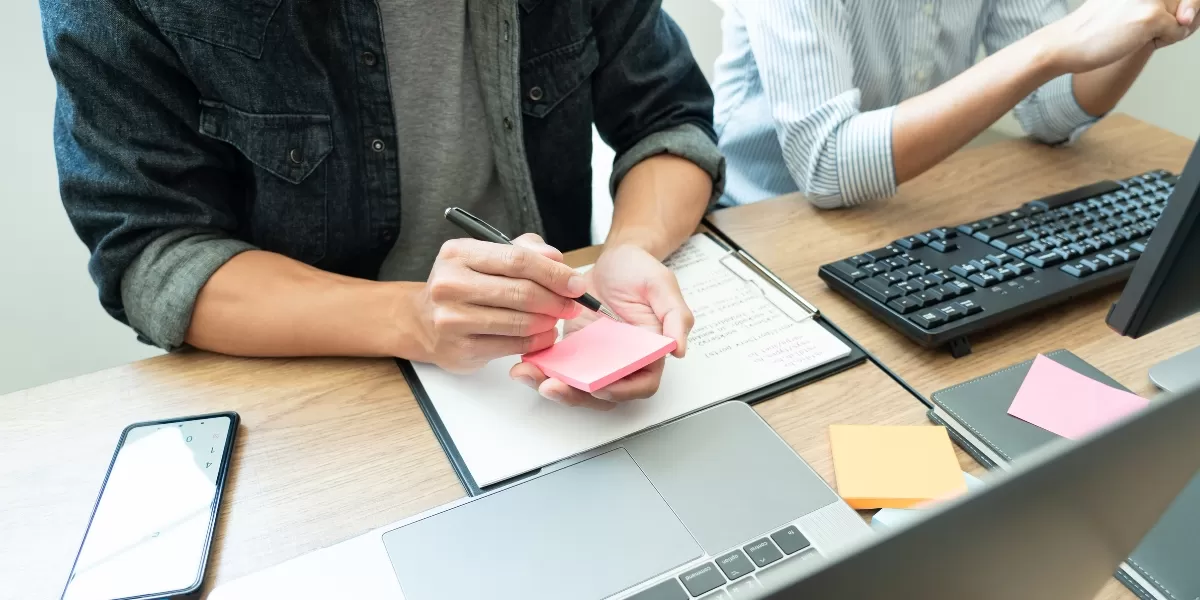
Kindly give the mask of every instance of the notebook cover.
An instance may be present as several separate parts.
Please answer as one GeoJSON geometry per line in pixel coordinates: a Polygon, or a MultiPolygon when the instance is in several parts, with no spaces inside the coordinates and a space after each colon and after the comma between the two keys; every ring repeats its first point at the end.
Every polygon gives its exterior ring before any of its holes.
{"type": "MultiPolygon", "coordinates": [[[[1032,364],[1033,359],[934,393],[930,398],[935,405],[948,413],[994,452],[1010,461],[1058,437],[1053,434],[1006,413],[1032,364]]],[[[1165,592],[1164,597],[1185,599],[1200,598],[1200,569],[1196,569],[1196,557],[1200,555],[1200,476],[1196,476],[1127,560],[1127,565],[1165,592]]],[[[1083,375],[1121,390],[1129,391],[1117,382],[1067,350],[1058,350],[1045,356],[1083,375]]],[[[997,467],[987,456],[948,426],[952,439],[981,464],[989,468],[997,467]]],[[[1116,577],[1139,596],[1150,599],[1155,598],[1130,578],[1118,571],[1116,577]]],[[[945,425],[942,419],[930,411],[928,415],[931,421],[945,425]]]]}
{"type": "MultiPolygon", "coordinates": [[[[450,463],[468,495],[475,496],[490,490],[509,485],[514,481],[538,474],[537,470],[483,488],[478,485],[466,465],[454,442],[409,361],[401,359],[395,359],[398,365],[450,463]]],[[[751,391],[727,401],[739,401],[751,404],[766,400],[850,368],[866,361],[867,355],[859,345],[818,315],[815,320],[838,339],[850,348],[850,354],[844,357],[751,391]]]]}

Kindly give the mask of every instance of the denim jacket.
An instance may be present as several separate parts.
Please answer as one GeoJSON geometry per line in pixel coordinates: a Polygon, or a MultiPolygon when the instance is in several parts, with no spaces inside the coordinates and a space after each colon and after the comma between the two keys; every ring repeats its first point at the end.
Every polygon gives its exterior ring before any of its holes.
{"type": "MultiPolygon", "coordinates": [[[[58,84],[55,136],[62,199],[75,230],[91,251],[89,267],[105,309],[151,342],[170,349],[182,345],[197,294],[212,273],[238,252],[253,248],[274,251],[332,272],[372,279],[395,240],[401,212],[397,138],[377,0],[41,0],[46,50],[58,84]]],[[[499,177],[508,201],[521,207],[521,224],[564,250],[589,244],[592,124],[616,153],[612,189],[632,166],[651,155],[668,152],[690,159],[714,177],[714,197],[719,197],[724,172],[712,128],[712,95],[677,26],[661,11],[660,0],[468,0],[468,20],[499,177]]]]}

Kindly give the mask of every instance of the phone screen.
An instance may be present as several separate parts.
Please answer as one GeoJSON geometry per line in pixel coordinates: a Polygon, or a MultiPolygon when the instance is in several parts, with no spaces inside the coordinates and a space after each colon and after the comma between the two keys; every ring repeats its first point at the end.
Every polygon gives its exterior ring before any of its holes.
{"type": "Polygon", "coordinates": [[[218,497],[219,480],[233,421],[229,416],[216,415],[193,420],[135,426],[129,430],[119,445],[62,599],[66,600],[111,600],[187,590],[199,583],[218,497]]]}

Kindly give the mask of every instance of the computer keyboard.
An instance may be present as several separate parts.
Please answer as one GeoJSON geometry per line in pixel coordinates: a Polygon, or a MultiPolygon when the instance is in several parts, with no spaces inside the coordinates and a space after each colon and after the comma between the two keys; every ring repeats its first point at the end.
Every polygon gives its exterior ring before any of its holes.
{"type": "Polygon", "coordinates": [[[1127,279],[1150,237],[1178,178],[1161,169],[1118,181],[1104,181],[1023,204],[1016,209],[970,223],[940,227],[896,240],[892,244],[819,267],[819,275],[829,286],[925,347],[947,346],[956,358],[970,353],[968,336],[1089,291],[1127,279]]]}

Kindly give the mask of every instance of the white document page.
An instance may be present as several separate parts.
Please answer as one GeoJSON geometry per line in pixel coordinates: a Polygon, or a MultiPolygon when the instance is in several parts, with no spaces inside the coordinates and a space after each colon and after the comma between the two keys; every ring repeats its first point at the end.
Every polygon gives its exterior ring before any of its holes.
{"type": "Polygon", "coordinates": [[[696,318],[685,359],[668,358],[659,391],[651,398],[623,403],[608,412],[556,404],[508,377],[509,369],[521,359],[517,356],[493,361],[480,371],[467,375],[454,375],[429,364],[413,363],[419,379],[476,483],[482,487],[519,475],[849,355],[851,349],[822,327],[788,297],[731,256],[707,235],[697,234],[665,262],[676,274],[684,297],[696,318]]]}

